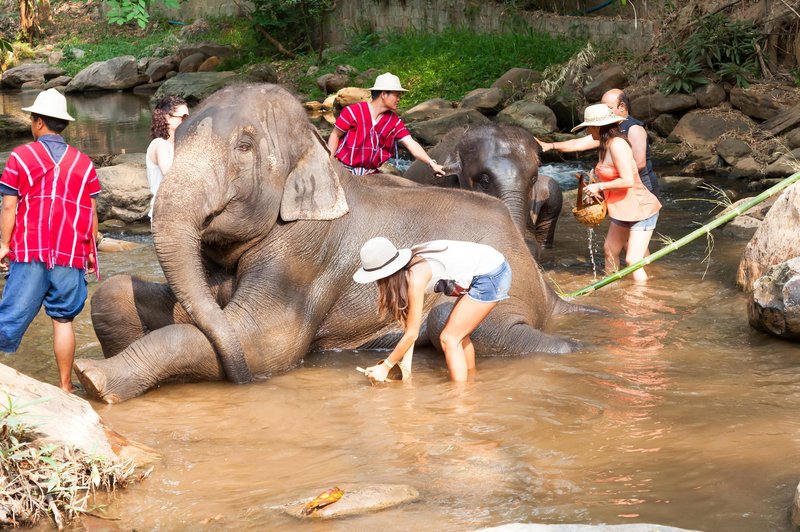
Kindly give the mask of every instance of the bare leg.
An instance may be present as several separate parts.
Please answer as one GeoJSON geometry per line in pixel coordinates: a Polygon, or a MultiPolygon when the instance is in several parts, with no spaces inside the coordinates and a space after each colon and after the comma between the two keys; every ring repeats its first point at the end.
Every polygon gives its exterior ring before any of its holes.
{"type": "Polygon", "coordinates": [[[75,350],[75,339],[72,321],[60,321],[53,318],[53,348],[59,373],[60,388],[70,394],[73,390],[71,375],[75,350]]]}
{"type": "Polygon", "coordinates": [[[468,373],[468,378],[474,378],[476,372],[475,357],[475,351],[474,346],[469,335],[462,341],[461,345],[464,350],[468,373]]]}
{"type": "Polygon", "coordinates": [[[620,265],[619,260],[620,253],[628,240],[630,229],[618,225],[612,222],[609,226],[609,229],[604,244],[605,266],[606,274],[610,274],[618,270],[620,265]]]}
{"type": "MultiPolygon", "coordinates": [[[[495,306],[497,303],[484,303],[473,300],[467,296],[463,296],[455,304],[440,336],[440,341],[445,354],[452,381],[466,381],[469,375],[470,363],[463,343],[495,306]]],[[[474,370],[474,350],[470,340],[468,348],[470,352],[471,364],[474,370]]]]}
{"type": "MultiPolygon", "coordinates": [[[[649,242],[652,236],[653,230],[647,231],[631,231],[628,238],[626,258],[626,263],[629,265],[642,260],[648,253],[649,242]]],[[[641,282],[646,281],[648,277],[643,267],[632,273],[634,281],[641,282]]]]}

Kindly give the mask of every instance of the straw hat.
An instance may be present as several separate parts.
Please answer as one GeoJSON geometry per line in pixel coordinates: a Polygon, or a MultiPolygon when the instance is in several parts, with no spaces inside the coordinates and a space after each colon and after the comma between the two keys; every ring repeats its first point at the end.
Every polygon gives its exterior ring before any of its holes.
{"type": "Polygon", "coordinates": [[[388,72],[377,76],[373,87],[368,90],[373,91],[402,92],[407,92],[407,90],[402,87],[398,77],[388,72]]]}
{"type": "Polygon", "coordinates": [[[584,111],[584,122],[574,127],[571,131],[574,132],[582,128],[592,126],[602,126],[622,122],[625,118],[615,115],[607,105],[601,103],[587,106],[584,111]]]}
{"type": "Polygon", "coordinates": [[[75,119],[67,113],[67,104],[65,96],[54,88],[40,92],[37,96],[32,106],[21,109],[22,111],[69,121],[74,121],[75,119]]]}
{"type": "Polygon", "coordinates": [[[362,267],[353,275],[353,280],[358,283],[366,284],[389,276],[403,268],[410,261],[412,253],[410,249],[397,249],[392,242],[383,237],[376,237],[369,240],[361,247],[360,254],[362,267]]]}

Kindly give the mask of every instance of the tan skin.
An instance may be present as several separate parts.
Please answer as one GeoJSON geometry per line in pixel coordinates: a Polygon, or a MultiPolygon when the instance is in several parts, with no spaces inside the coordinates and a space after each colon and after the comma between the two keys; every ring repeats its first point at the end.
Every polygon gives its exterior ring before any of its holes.
{"type": "MultiPolygon", "coordinates": [[[[632,231],[628,228],[611,223],[604,245],[604,250],[606,265],[606,273],[612,273],[619,269],[619,256],[624,248],[626,251],[625,260],[627,264],[632,264],[644,258],[648,251],[648,246],[653,230],[645,231],[632,231]]],[[[614,166],[619,173],[620,177],[611,181],[587,185],[583,190],[588,194],[596,194],[601,191],[630,188],[634,186],[635,177],[638,173],[632,150],[626,141],[621,138],[611,138],[604,159],[598,162],[605,165],[614,166]]],[[[635,282],[645,282],[648,277],[643,267],[632,273],[635,282]]],[[[586,129],[592,138],[599,143],[600,139],[600,127],[591,126],[586,129]]]]}
{"type": "MultiPolygon", "coordinates": [[[[458,382],[466,381],[475,374],[475,350],[469,336],[497,304],[478,302],[466,296],[460,296],[456,302],[440,335],[440,341],[445,354],[447,365],[450,372],[451,380],[458,382]]],[[[392,365],[398,363],[413,346],[418,337],[422,321],[425,290],[432,278],[432,271],[426,260],[422,259],[407,268],[409,309],[404,334],[386,360],[390,365],[382,363],[366,368],[365,374],[371,381],[384,382],[392,365]]]]}
{"type": "Polygon", "coordinates": [[[147,156],[152,162],[158,166],[161,171],[162,175],[166,175],[172,164],[173,156],[169,146],[174,147],[174,135],[177,128],[184,120],[183,116],[188,116],[189,112],[187,105],[179,105],[167,115],[168,131],[168,138],[163,142],[151,142],[147,150],[147,156]]]}
{"type": "MultiPolygon", "coordinates": [[[[388,111],[397,112],[398,105],[402,97],[402,92],[396,91],[383,91],[377,99],[373,99],[368,104],[374,122],[384,113],[388,111]]],[[[445,174],[444,167],[439,164],[434,162],[421,145],[409,135],[402,139],[400,141],[415,158],[431,166],[435,174],[441,176],[445,174]]],[[[336,151],[345,133],[341,130],[334,127],[328,140],[328,148],[333,158],[336,151]]]]}
{"type": "MultiPolygon", "coordinates": [[[[73,392],[71,377],[75,348],[75,339],[73,326],[71,321],[58,321],[53,318],[53,347],[59,374],[59,384],[61,389],[69,393],[73,392]]],[[[18,196],[3,195],[2,210],[0,214],[0,271],[8,271],[9,266],[5,259],[10,251],[10,241],[15,225],[18,196]]],[[[41,117],[31,121],[31,129],[34,139],[38,140],[41,136],[51,134],[58,134],[48,129],[41,117]]],[[[91,202],[93,214],[92,232],[95,242],[97,239],[98,221],[96,207],[96,202],[93,198],[91,202]]],[[[89,253],[86,273],[94,273],[96,261],[94,253],[89,253]]]]}

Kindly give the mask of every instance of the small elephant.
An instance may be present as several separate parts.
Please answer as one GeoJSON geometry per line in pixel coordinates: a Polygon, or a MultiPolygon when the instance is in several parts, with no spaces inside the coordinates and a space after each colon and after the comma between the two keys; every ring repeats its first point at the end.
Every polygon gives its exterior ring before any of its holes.
{"type": "MultiPolygon", "coordinates": [[[[533,232],[533,240],[541,247],[552,248],[557,220],[562,208],[563,198],[558,184],[548,176],[539,176],[539,169],[541,148],[531,133],[521,127],[501,124],[484,124],[476,127],[454,129],[428,153],[442,162],[448,175],[442,177],[435,176],[429,166],[417,161],[412,164],[403,176],[415,182],[429,185],[460,188],[481,192],[498,198],[506,204],[516,225],[524,236],[530,228],[533,232]]],[[[534,244],[529,247],[538,258],[538,247],[534,244]]]]}
{"type": "MultiPolygon", "coordinates": [[[[359,249],[365,241],[380,234],[403,246],[438,239],[467,240],[489,244],[504,253],[512,268],[514,279],[510,294],[471,335],[477,352],[483,355],[522,355],[572,352],[578,343],[540,331],[551,315],[581,310],[559,298],[545,281],[501,201],[471,192],[419,186],[395,176],[354,177],[331,156],[294,95],[276,85],[249,84],[226,88],[209,97],[177,130],[174,162],[155,198],[153,224],[155,249],[168,284],[149,283],[123,274],[107,279],[92,298],[92,321],[106,359],[77,359],[74,368],[89,394],[107,402],[124,401],[168,381],[228,380],[239,383],[291,369],[311,350],[390,347],[402,331],[396,322],[378,317],[376,285],[357,285],[351,277],[359,265],[359,249]]],[[[419,339],[440,348],[438,339],[453,302],[439,293],[425,296],[425,316],[419,339]]]]}

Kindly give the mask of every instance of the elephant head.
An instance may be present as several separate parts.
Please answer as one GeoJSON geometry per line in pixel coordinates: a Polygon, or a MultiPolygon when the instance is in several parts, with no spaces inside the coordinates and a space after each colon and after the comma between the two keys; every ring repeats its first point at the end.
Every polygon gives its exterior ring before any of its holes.
{"type": "Polygon", "coordinates": [[[174,162],[156,196],[152,226],[156,253],[167,280],[180,303],[213,345],[228,379],[234,382],[245,382],[252,379],[241,344],[227,321],[225,313],[213,296],[205,275],[204,261],[210,260],[223,269],[234,272],[241,257],[266,237],[277,224],[299,220],[332,220],[348,213],[348,204],[324,143],[288,91],[276,85],[237,85],[222,90],[208,98],[177,131],[174,162]]]}

